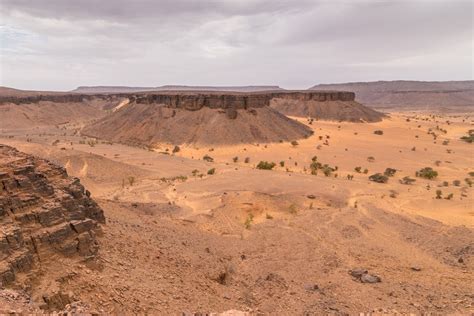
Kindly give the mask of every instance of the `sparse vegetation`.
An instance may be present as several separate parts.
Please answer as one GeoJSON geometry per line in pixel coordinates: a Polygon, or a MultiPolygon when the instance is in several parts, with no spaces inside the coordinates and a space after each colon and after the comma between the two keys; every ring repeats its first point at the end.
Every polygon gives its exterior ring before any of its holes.
{"type": "Polygon", "coordinates": [[[296,140],[292,140],[294,141],[291,141],[291,145],[294,146],[294,147],[299,145],[299,144],[296,140]]]}
{"type": "Polygon", "coordinates": [[[377,183],[387,183],[388,181],[388,176],[385,175],[380,173],[378,173],[371,175],[369,178],[369,180],[377,183]]]}
{"type": "Polygon", "coordinates": [[[257,169],[266,170],[272,170],[275,166],[276,164],[274,162],[260,161],[256,167],[257,169]]]}
{"type": "Polygon", "coordinates": [[[214,175],[215,174],[215,170],[217,169],[214,168],[212,168],[208,170],[207,173],[209,175],[214,175]]]}
{"type": "Polygon", "coordinates": [[[442,199],[442,191],[440,190],[436,190],[436,199],[442,199]]]}
{"type": "Polygon", "coordinates": [[[176,147],[175,145],[172,151],[172,153],[176,153],[181,151],[179,150],[181,150],[179,146],[176,145],[176,147]]]}
{"type": "Polygon", "coordinates": [[[462,136],[460,139],[468,143],[473,143],[474,141],[474,129],[470,129],[467,136],[462,136]]]}
{"type": "Polygon", "coordinates": [[[413,179],[408,176],[406,176],[399,180],[400,183],[406,185],[410,185],[414,183],[415,181],[416,183],[416,179],[413,179]]]}
{"type": "Polygon", "coordinates": [[[421,178],[430,179],[430,180],[435,178],[438,176],[438,172],[433,169],[430,167],[426,167],[416,172],[416,176],[421,178]]]}
{"type": "Polygon", "coordinates": [[[213,162],[214,160],[212,157],[206,154],[202,159],[208,162],[213,162]]]}
{"type": "Polygon", "coordinates": [[[279,163],[281,167],[284,167],[285,165],[285,161],[280,161],[280,163],[279,163]]]}
{"type": "Polygon", "coordinates": [[[384,175],[388,177],[393,177],[395,174],[397,170],[392,168],[386,168],[385,172],[384,170],[384,175]]]}
{"type": "Polygon", "coordinates": [[[249,213],[244,223],[244,225],[246,229],[250,229],[253,222],[254,215],[251,213],[249,213]]]}
{"type": "Polygon", "coordinates": [[[238,157],[236,156],[237,157],[233,157],[233,159],[232,159],[234,163],[237,163],[238,161],[238,157]]]}
{"type": "Polygon", "coordinates": [[[131,176],[129,178],[128,176],[128,181],[130,186],[134,186],[133,185],[135,182],[135,177],[131,176]]]}
{"type": "Polygon", "coordinates": [[[374,134],[379,135],[383,135],[383,131],[381,130],[376,130],[375,129],[374,134]]]}
{"type": "Polygon", "coordinates": [[[250,162],[250,158],[248,157],[247,156],[244,160],[244,163],[249,163],[250,162]]]}

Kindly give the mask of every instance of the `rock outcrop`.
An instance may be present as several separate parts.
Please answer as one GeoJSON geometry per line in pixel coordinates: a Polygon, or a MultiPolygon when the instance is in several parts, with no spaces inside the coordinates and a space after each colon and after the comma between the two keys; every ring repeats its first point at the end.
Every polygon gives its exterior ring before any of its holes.
{"type": "Polygon", "coordinates": [[[68,176],[65,169],[45,160],[28,155],[8,146],[0,145],[0,285],[7,285],[15,282],[18,274],[27,273],[37,265],[45,265],[61,256],[94,256],[98,250],[96,234],[100,229],[100,224],[105,223],[103,211],[90,197],[90,193],[80,184],[79,179],[68,176]]]}
{"type": "Polygon", "coordinates": [[[355,95],[351,92],[310,92],[304,91],[239,93],[199,92],[173,92],[132,94],[128,97],[129,101],[125,106],[119,108],[111,114],[85,127],[82,131],[84,135],[126,143],[146,145],[161,143],[181,144],[186,143],[215,144],[229,144],[289,141],[308,137],[312,134],[312,130],[303,124],[289,118],[270,106],[274,100],[282,100],[286,102],[298,102],[302,107],[306,103],[338,102],[343,103],[354,102],[355,95]]]}

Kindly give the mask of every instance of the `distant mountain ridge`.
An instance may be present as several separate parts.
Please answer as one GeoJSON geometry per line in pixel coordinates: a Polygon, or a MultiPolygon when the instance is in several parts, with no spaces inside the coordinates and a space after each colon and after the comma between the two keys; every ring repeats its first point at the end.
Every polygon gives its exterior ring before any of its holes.
{"type": "Polygon", "coordinates": [[[322,84],[314,86],[309,90],[323,90],[350,91],[355,92],[357,101],[369,106],[379,108],[421,108],[432,107],[452,109],[453,108],[459,109],[465,107],[474,108],[474,80],[462,81],[410,81],[401,80],[397,81],[356,82],[336,84],[322,84]]]}
{"type": "Polygon", "coordinates": [[[165,86],[151,87],[140,87],[118,86],[81,86],[71,91],[75,93],[132,93],[137,92],[160,91],[170,90],[179,91],[221,91],[244,92],[285,90],[276,85],[242,86],[197,86],[175,85],[163,85],[165,86]]]}

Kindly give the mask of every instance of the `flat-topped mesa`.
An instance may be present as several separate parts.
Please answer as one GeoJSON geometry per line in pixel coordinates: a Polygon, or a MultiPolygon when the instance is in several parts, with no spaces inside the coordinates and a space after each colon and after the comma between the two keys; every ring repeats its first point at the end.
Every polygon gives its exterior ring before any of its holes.
{"type": "Polygon", "coordinates": [[[190,110],[198,110],[204,107],[215,109],[226,109],[231,108],[238,109],[259,108],[269,106],[271,100],[275,98],[282,99],[302,101],[314,101],[318,102],[333,101],[354,101],[356,95],[352,92],[314,92],[298,91],[296,92],[240,93],[159,93],[136,95],[130,97],[130,101],[139,104],[163,104],[169,107],[190,110]]]}
{"type": "Polygon", "coordinates": [[[17,104],[32,104],[41,102],[46,101],[56,103],[79,103],[89,101],[95,99],[109,100],[113,98],[113,96],[101,95],[74,94],[73,94],[47,94],[43,95],[21,96],[0,96],[0,104],[10,103],[17,104]]]}

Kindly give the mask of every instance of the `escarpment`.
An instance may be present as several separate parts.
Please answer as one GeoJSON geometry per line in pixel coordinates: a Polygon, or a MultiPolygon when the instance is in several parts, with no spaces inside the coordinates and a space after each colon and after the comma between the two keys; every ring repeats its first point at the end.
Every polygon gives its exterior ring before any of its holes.
{"type": "Polygon", "coordinates": [[[56,262],[60,258],[84,258],[96,255],[98,250],[96,234],[100,229],[100,224],[105,223],[103,211],[90,196],[89,192],[80,184],[79,179],[68,176],[65,169],[52,163],[18,151],[11,147],[0,144],[0,284],[5,286],[14,283],[18,280],[19,275],[29,278],[37,277],[34,271],[38,268],[47,266],[56,262]]]}

